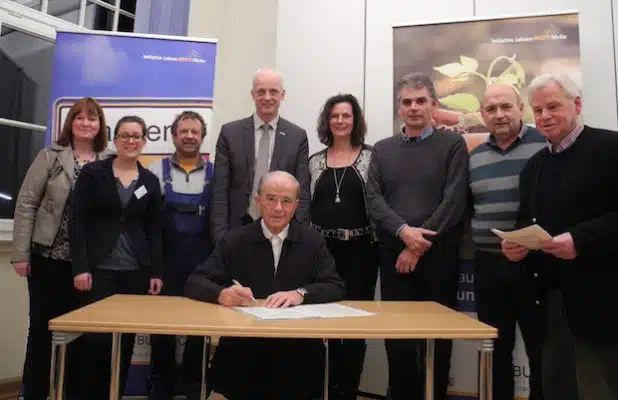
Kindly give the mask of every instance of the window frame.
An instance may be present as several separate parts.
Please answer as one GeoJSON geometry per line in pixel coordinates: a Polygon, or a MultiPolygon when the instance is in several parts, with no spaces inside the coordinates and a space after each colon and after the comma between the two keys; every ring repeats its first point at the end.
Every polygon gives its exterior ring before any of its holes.
{"type": "MultiPolygon", "coordinates": [[[[56,35],[57,31],[80,31],[87,32],[91,30],[68,22],[61,19],[8,0],[0,0],[0,29],[4,26],[11,28],[26,34],[54,43],[56,42],[56,35]]],[[[32,130],[42,131],[46,131],[46,126],[27,123],[22,121],[0,118],[0,125],[11,126],[32,130]]],[[[0,242],[7,241],[12,241],[13,233],[13,219],[0,219],[0,242]]],[[[42,7],[47,2],[43,0],[42,7]]]]}
{"type": "MultiPolygon", "coordinates": [[[[78,9],[78,22],[77,26],[84,28],[86,16],[86,10],[89,5],[96,5],[113,12],[113,22],[112,31],[117,31],[120,15],[136,20],[136,15],[122,8],[122,0],[114,0],[113,4],[102,0],[80,0],[78,9]]],[[[6,8],[10,8],[21,14],[29,15],[32,19],[37,20],[42,19],[42,14],[46,17],[50,17],[57,20],[59,19],[48,14],[50,0],[42,0],[38,11],[31,6],[29,6],[30,2],[20,3],[9,0],[0,0],[0,8],[3,8],[3,4],[6,3],[6,8]]],[[[74,24],[61,20],[70,25],[65,28],[69,29],[76,26],[74,24]]]]}

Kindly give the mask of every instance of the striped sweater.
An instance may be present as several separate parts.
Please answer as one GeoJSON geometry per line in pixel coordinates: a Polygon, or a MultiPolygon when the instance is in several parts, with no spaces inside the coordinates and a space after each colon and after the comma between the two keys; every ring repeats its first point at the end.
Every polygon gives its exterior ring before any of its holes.
{"type": "Polygon", "coordinates": [[[519,174],[530,157],[547,145],[546,139],[534,128],[524,126],[519,137],[505,152],[495,145],[491,138],[484,143],[478,146],[470,153],[469,180],[473,211],[471,222],[473,238],[477,250],[491,252],[500,252],[500,239],[489,229],[512,230],[515,226],[519,204],[519,174]]]}

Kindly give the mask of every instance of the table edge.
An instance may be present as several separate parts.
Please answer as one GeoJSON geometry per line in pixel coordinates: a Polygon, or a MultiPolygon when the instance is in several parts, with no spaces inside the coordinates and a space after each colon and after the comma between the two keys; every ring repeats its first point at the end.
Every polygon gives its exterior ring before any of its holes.
{"type": "Polygon", "coordinates": [[[451,329],[446,329],[415,331],[367,331],[349,332],[333,329],[310,330],[299,328],[282,327],[278,329],[272,326],[266,326],[262,329],[246,329],[246,327],[242,330],[225,327],[193,328],[189,327],[179,328],[144,326],[110,326],[90,325],[50,324],[49,329],[54,332],[77,333],[116,333],[139,334],[181,335],[198,336],[250,337],[271,338],[309,338],[332,339],[342,338],[375,339],[424,339],[428,338],[443,339],[473,339],[478,340],[498,338],[497,328],[481,329],[461,329],[456,331],[451,329]]]}

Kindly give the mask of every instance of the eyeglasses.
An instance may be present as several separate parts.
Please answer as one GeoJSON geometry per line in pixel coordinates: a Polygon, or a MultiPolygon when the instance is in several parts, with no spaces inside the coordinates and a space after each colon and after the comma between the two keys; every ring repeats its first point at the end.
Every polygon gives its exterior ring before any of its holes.
{"type": "Polygon", "coordinates": [[[135,141],[139,141],[143,140],[144,136],[142,135],[133,135],[123,134],[119,134],[115,137],[120,141],[125,142],[131,141],[129,140],[132,139],[135,141]]]}

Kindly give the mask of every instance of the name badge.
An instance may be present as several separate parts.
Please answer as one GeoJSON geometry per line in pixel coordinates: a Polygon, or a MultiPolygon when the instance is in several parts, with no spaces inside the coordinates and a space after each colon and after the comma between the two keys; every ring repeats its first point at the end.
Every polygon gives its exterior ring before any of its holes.
{"type": "Polygon", "coordinates": [[[135,195],[137,199],[141,199],[146,193],[147,195],[147,190],[144,185],[141,185],[136,191],[135,189],[134,195],[135,195]]]}

